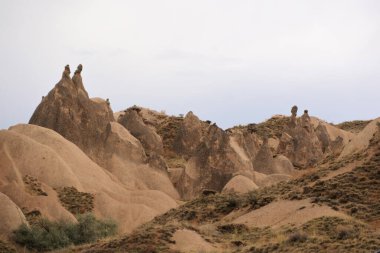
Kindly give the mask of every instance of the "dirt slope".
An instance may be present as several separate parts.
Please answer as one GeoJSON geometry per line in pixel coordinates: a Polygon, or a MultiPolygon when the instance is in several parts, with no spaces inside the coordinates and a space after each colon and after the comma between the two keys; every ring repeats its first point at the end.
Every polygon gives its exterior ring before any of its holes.
{"type": "Polygon", "coordinates": [[[100,167],[90,159],[77,147],[52,130],[32,125],[18,125],[9,130],[0,132],[0,158],[2,162],[0,166],[1,176],[0,191],[12,199],[21,209],[31,211],[39,211],[42,216],[55,220],[62,219],[75,220],[74,216],[61,205],[56,189],[64,187],[75,187],[78,191],[90,193],[94,196],[94,213],[101,217],[109,217],[115,219],[119,224],[120,232],[129,232],[135,227],[151,219],[158,214],[176,206],[176,202],[172,198],[160,191],[129,189],[115,176],[108,171],[100,167]],[[33,177],[40,182],[42,191],[46,194],[32,193],[24,181],[26,175],[33,177]]]}

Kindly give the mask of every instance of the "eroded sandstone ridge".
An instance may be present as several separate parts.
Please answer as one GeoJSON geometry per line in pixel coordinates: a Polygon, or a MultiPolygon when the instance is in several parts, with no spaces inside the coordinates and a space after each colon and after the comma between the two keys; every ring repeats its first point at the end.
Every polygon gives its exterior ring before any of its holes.
{"type": "Polygon", "coordinates": [[[42,101],[33,114],[29,123],[52,129],[59,133],[67,139],[74,143],[92,158],[96,160],[99,154],[100,143],[104,143],[107,136],[107,127],[109,123],[114,121],[112,109],[105,102],[96,102],[90,99],[83,85],[81,75],[82,65],[79,65],[72,79],[70,77],[70,70],[69,65],[66,65],[61,79],[42,101]]]}
{"type": "Polygon", "coordinates": [[[296,118],[297,109],[294,106],[292,109],[292,115],[290,120],[288,124],[284,127],[283,131],[278,148],[278,152],[284,155],[290,159],[294,165],[298,167],[303,168],[314,165],[323,158],[322,142],[318,137],[312,125],[310,117],[307,110],[305,110],[303,115],[299,118],[296,118]]]}
{"type": "Polygon", "coordinates": [[[178,117],[136,106],[114,114],[109,99],[90,98],[83,84],[82,76],[83,66],[79,65],[71,78],[68,64],[64,69],[61,79],[41,102],[33,114],[28,125],[24,124],[0,131],[0,189],[2,201],[7,207],[0,215],[11,221],[0,235],[9,235],[12,229],[25,221],[31,223],[40,216],[50,219],[76,221],[75,214],[89,211],[100,217],[111,218],[117,221],[121,232],[130,232],[139,225],[176,206],[178,200],[190,200],[203,195],[221,192],[227,193],[231,192],[244,193],[291,179],[300,174],[298,170],[312,168],[331,160],[341,161],[367,148],[373,135],[377,130],[378,119],[370,122],[358,134],[343,130],[310,115],[306,109],[301,117],[297,117],[298,107],[292,106],[291,116],[276,115],[262,123],[239,126],[224,130],[213,123],[199,119],[192,111],[178,117]]]}

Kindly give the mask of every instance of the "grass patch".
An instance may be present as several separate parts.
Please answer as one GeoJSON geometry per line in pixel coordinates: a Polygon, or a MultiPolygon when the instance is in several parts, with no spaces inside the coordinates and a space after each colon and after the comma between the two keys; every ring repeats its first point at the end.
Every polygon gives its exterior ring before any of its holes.
{"type": "Polygon", "coordinates": [[[274,116],[266,121],[261,123],[256,124],[256,123],[249,124],[245,126],[236,126],[232,128],[226,130],[241,129],[246,130],[249,132],[254,133],[256,134],[262,138],[266,137],[273,138],[280,138],[283,132],[283,130],[286,125],[289,121],[290,118],[285,116],[274,116]]]}
{"type": "Polygon", "coordinates": [[[53,222],[43,218],[31,226],[27,226],[26,224],[21,225],[14,233],[13,238],[15,242],[29,249],[39,251],[39,252],[52,250],[66,247],[70,245],[75,245],[94,242],[98,239],[114,235],[117,228],[116,223],[110,220],[98,220],[91,214],[78,215],[78,223],[70,223],[62,221],[57,222],[53,222]]]}
{"type": "Polygon", "coordinates": [[[94,205],[94,198],[93,194],[84,192],[80,192],[74,187],[63,187],[56,189],[56,190],[58,194],[58,197],[62,205],[69,211],[74,215],[87,213],[93,211],[94,205]]]}
{"type": "Polygon", "coordinates": [[[343,122],[339,124],[335,125],[337,127],[343,130],[348,131],[354,133],[358,133],[366,127],[371,121],[372,120],[354,120],[356,121],[351,121],[343,122]]]}

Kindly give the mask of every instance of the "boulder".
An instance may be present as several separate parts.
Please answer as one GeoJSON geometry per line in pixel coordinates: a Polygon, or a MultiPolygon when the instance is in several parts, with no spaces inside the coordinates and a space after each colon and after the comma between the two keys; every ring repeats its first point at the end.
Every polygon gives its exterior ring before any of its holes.
{"type": "Polygon", "coordinates": [[[234,176],[224,187],[222,191],[223,192],[227,192],[244,193],[255,190],[259,188],[252,180],[246,177],[241,175],[236,175],[238,176],[234,176]]]}

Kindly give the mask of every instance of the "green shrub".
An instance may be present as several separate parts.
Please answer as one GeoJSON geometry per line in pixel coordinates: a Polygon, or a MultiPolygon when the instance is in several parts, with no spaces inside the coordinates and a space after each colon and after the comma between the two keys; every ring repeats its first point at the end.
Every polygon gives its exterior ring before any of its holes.
{"type": "Polygon", "coordinates": [[[77,245],[78,244],[93,242],[100,238],[107,237],[115,234],[117,227],[113,221],[109,220],[98,220],[91,214],[85,214],[77,217],[78,219],[78,223],[68,223],[63,221],[57,222],[53,222],[46,219],[40,219],[37,223],[32,225],[29,227],[24,224],[14,231],[14,238],[15,242],[24,246],[30,249],[34,249],[38,251],[46,251],[66,247],[73,244],[77,245]]]}

